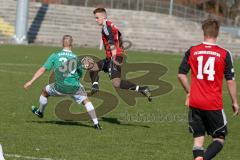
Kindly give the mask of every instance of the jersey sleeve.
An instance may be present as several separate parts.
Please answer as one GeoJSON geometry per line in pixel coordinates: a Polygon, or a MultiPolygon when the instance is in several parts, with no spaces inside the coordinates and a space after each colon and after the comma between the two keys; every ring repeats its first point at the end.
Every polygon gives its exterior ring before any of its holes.
{"type": "Polygon", "coordinates": [[[231,55],[230,51],[229,53],[228,51],[225,59],[225,68],[224,73],[226,81],[227,80],[234,80],[234,72],[233,63],[231,55]]]}
{"type": "Polygon", "coordinates": [[[103,26],[103,31],[107,38],[107,40],[110,46],[114,46],[115,45],[114,40],[114,36],[111,26],[110,26],[106,24],[106,25],[103,26]]]}
{"type": "Polygon", "coordinates": [[[190,52],[190,48],[185,54],[179,67],[178,73],[181,74],[187,74],[189,72],[190,68],[190,66],[188,62],[189,60],[190,52]]]}
{"type": "Polygon", "coordinates": [[[53,53],[46,61],[43,65],[44,68],[49,71],[50,70],[51,70],[54,64],[54,57],[55,57],[53,53]]]}

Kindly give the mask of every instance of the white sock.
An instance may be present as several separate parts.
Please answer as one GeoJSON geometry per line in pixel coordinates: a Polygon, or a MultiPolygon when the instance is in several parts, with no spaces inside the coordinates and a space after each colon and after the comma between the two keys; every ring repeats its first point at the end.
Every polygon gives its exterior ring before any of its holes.
{"type": "Polygon", "coordinates": [[[1,144],[0,145],[0,160],[5,160],[3,156],[3,152],[1,144]]]}
{"type": "Polygon", "coordinates": [[[137,85],[135,90],[137,93],[139,89],[139,85],[137,85]]]}
{"type": "Polygon", "coordinates": [[[94,124],[98,124],[98,120],[96,115],[95,110],[91,102],[89,102],[85,104],[85,107],[94,124]]]}
{"type": "Polygon", "coordinates": [[[93,85],[96,84],[98,85],[98,82],[93,82],[93,85]]]}
{"type": "Polygon", "coordinates": [[[39,99],[39,103],[40,103],[39,107],[39,111],[42,113],[43,113],[45,108],[47,104],[47,98],[41,95],[39,99]]]}
{"type": "Polygon", "coordinates": [[[92,119],[92,120],[94,124],[94,125],[98,124],[98,120],[99,119],[96,118],[92,119]]]}

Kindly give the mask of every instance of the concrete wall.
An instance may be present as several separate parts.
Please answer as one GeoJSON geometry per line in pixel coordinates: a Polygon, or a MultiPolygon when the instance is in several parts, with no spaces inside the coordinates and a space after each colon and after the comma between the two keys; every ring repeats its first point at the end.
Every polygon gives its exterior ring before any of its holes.
{"type": "MultiPolygon", "coordinates": [[[[202,33],[200,24],[182,19],[177,17],[170,17],[167,15],[142,11],[135,11],[111,9],[108,10],[109,17],[117,26],[124,35],[124,39],[129,40],[133,43],[132,49],[137,50],[171,51],[172,52],[183,52],[192,45],[202,42],[202,33]]],[[[65,34],[73,35],[75,41],[75,45],[89,47],[98,47],[99,45],[101,35],[100,32],[101,28],[96,24],[92,12],[94,8],[89,8],[73,6],[59,5],[54,4],[47,6],[43,6],[40,3],[30,2],[29,25],[29,39],[31,43],[51,45],[60,45],[61,38],[65,34]]],[[[0,8],[0,18],[4,19],[4,23],[15,25],[16,1],[12,0],[0,0],[1,3],[0,8]]],[[[218,43],[224,47],[230,50],[235,54],[239,53],[240,47],[240,39],[235,37],[232,35],[225,32],[221,32],[218,43]]],[[[0,22],[0,42],[5,43],[10,41],[11,36],[2,35],[0,22]]]]}

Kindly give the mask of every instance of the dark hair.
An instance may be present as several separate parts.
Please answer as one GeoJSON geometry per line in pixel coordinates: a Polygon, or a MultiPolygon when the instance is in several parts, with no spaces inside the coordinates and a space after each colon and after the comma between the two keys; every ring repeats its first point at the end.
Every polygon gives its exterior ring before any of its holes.
{"type": "Polygon", "coordinates": [[[210,37],[217,38],[217,37],[219,33],[220,24],[219,23],[216,19],[208,19],[202,22],[202,29],[204,33],[204,36],[210,37]]]}
{"type": "Polygon", "coordinates": [[[106,13],[106,12],[105,8],[96,8],[93,12],[93,14],[100,13],[106,13]]]}

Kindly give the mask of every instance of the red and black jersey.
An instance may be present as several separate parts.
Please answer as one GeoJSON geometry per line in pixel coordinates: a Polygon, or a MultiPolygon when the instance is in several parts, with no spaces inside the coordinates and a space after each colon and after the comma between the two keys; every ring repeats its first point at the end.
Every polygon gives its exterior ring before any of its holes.
{"type": "Polygon", "coordinates": [[[187,74],[191,68],[191,81],[190,92],[189,105],[192,107],[204,110],[218,110],[223,109],[222,91],[222,87],[223,77],[227,80],[234,80],[234,72],[232,58],[230,52],[222,48],[215,44],[212,44],[204,42],[203,43],[192,47],[186,52],[181,64],[179,68],[179,74],[187,74]]]}
{"type": "Polygon", "coordinates": [[[121,35],[120,31],[118,29],[111,21],[107,20],[104,23],[102,30],[102,38],[106,53],[106,58],[110,58],[112,57],[112,53],[111,50],[113,47],[116,48],[117,54],[117,56],[121,56],[123,51],[120,45],[121,35]]]}

